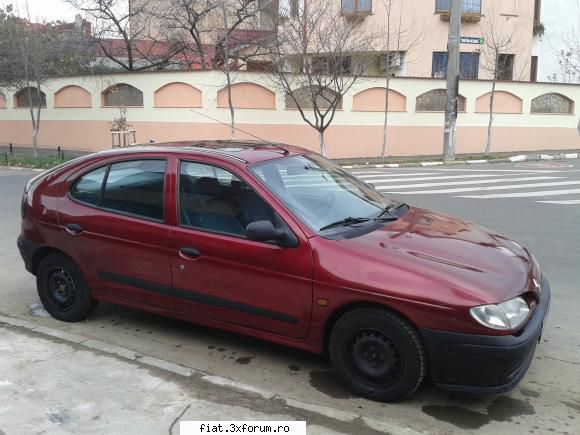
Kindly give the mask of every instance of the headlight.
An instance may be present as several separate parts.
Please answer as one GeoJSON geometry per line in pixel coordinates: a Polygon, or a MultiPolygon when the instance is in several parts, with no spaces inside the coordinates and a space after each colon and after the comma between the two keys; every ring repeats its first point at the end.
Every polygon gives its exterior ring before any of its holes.
{"type": "Polygon", "coordinates": [[[515,298],[499,304],[493,305],[486,305],[474,307],[470,309],[470,313],[473,318],[482,325],[492,329],[501,330],[511,330],[515,329],[523,323],[527,318],[530,312],[530,308],[524,299],[520,297],[515,298]]]}

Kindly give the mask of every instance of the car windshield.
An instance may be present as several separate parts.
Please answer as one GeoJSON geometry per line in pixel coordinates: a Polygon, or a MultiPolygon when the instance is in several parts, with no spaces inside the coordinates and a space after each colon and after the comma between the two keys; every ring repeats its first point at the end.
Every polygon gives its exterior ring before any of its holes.
{"type": "Polygon", "coordinates": [[[250,169],[267,187],[274,194],[305,224],[314,232],[332,233],[343,230],[347,226],[362,225],[379,220],[393,220],[389,207],[401,206],[386,198],[370,186],[359,180],[331,162],[315,154],[308,154],[269,161],[251,166],[250,169]]]}

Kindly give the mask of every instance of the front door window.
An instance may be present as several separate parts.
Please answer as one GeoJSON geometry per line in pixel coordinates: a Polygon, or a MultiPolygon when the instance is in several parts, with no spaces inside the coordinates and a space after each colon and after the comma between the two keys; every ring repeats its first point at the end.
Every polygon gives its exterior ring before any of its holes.
{"type": "Polygon", "coordinates": [[[245,230],[248,224],[256,221],[265,220],[276,222],[275,214],[271,207],[251,188],[247,184],[231,173],[221,168],[212,165],[190,162],[181,162],[179,188],[179,213],[180,225],[206,231],[220,233],[245,238],[245,230]]]}

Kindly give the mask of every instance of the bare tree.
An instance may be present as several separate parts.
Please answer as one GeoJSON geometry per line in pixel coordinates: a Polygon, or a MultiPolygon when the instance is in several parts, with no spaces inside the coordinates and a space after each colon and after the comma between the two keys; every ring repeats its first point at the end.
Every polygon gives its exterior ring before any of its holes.
{"type": "Polygon", "coordinates": [[[366,53],[374,50],[371,46],[376,37],[368,26],[359,26],[356,17],[350,18],[341,15],[340,6],[330,0],[320,0],[315,7],[290,12],[278,27],[275,48],[273,55],[273,68],[272,77],[275,83],[286,96],[287,107],[297,109],[305,123],[317,131],[319,136],[320,153],[326,156],[326,150],[324,134],[333,121],[337,110],[341,108],[344,95],[366,74],[373,58],[366,53]]]}
{"type": "Polygon", "coordinates": [[[188,37],[184,46],[184,59],[190,68],[199,68],[204,70],[211,66],[211,58],[213,51],[211,47],[212,35],[220,24],[219,15],[219,0],[170,0],[161,7],[152,12],[160,28],[168,29],[169,33],[176,36],[181,35],[188,37]]]}
{"type": "Polygon", "coordinates": [[[507,58],[502,58],[502,55],[513,55],[519,44],[516,34],[516,29],[514,25],[510,25],[503,18],[497,19],[497,14],[491,13],[485,20],[482,25],[482,34],[484,35],[485,47],[484,54],[485,62],[482,68],[486,70],[492,78],[492,87],[490,95],[489,116],[485,154],[487,156],[491,150],[492,140],[494,113],[494,103],[497,80],[504,79],[511,74],[513,78],[514,70],[513,72],[514,65],[511,65],[512,70],[508,72],[509,65],[505,64],[507,58]]]}
{"type": "Polygon", "coordinates": [[[413,16],[408,27],[403,22],[404,2],[401,0],[397,18],[394,8],[398,2],[397,0],[383,0],[382,4],[385,9],[387,17],[383,33],[386,37],[386,41],[385,51],[383,55],[383,66],[386,90],[385,95],[384,117],[383,130],[383,137],[381,151],[381,160],[385,160],[387,154],[388,136],[388,122],[390,87],[391,78],[406,64],[413,62],[409,55],[412,50],[422,39],[422,32],[415,32],[415,20],[413,16]]]}
{"type": "Polygon", "coordinates": [[[231,138],[235,138],[235,112],[232,97],[232,86],[235,80],[234,72],[247,65],[248,61],[255,58],[263,58],[271,53],[274,40],[274,28],[275,19],[270,8],[275,2],[262,3],[258,1],[249,2],[245,0],[220,0],[219,8],[221,17],[221,27],[217,29],[216,34],[213,39],[213,47],[214,55],[212,63],[214,68],[222,71],[225,75],[228,106],[230,113],[231,138]],[[270,13],[271,22],[265,28],[260,22],[262,15],[270,13]]]}
{"type": "Polygon", "coordinates": [[[62,26],[52,23],[33,24],[29,19],[19,18],[17,10],[14,14],[0,14],[0,80],[0,86],[16,90],[18,101],[25,101],[22,107],[28,107],[31,116],[33,152],[36,158],[38,147],[38,139],[41,123],[41,112],[46,103],[45,97],[42,88],[49,77],[77,74],[86,72],[91,59],[90,45],[84,36],[81,30],[64,30],[62,26]]]}
{"type": "Polygon", "coordinates": [[[158,70],[182,63],[182,54],[184,50],[184,41],[174,34],[166,33],[164,28],[160,26],[153,26],[155,13],[156,2],[149,2],[145,0],[135,0],[128,2],[124,0],[65,0],[84,15],[92,20],[94,38],[100,52],[114,65],[128,71],[158,70]]]}

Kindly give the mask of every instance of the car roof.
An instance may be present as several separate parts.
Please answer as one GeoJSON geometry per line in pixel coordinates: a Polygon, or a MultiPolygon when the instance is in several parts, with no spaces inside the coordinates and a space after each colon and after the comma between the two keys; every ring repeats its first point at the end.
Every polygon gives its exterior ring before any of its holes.
{"type": "Polygon", "coordinates": [[[279,158],[305,154],[310,152],[310,151],[300,147],[272,142],[260,141],[224,140],[201,140],[195,141],[187,141],[156,143],[145,145],[137,145],[105,151],[98,154],[128,154],[148,152],[163,153],[169,153],[182,155],[201,156],[220,156],[232,161],[239,163],[255,163],[279,158]]]}

